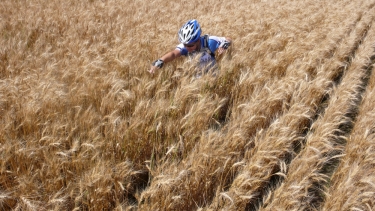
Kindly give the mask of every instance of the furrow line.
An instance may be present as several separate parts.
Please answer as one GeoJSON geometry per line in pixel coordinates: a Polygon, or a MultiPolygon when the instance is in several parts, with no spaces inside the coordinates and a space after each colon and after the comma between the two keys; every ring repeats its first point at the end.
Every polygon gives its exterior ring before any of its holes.
{"type": "MultiPolygon", "coordinates": [[[[262,90],[252,99],[248,103],[238,106],[237,113],[232,115],[231,122],[225,130],[217,132],[211,131],[207,131],[206,135],[202,136],[199,143],[189,156],[178,165],[171,165],[158,176],[154,178],[151,185],[147,190],[143,192],[140,204],[140,209],[160,209],[166,207],[171,210],[183,207],[189,209],[197,206],[208,205],[215,194],[215,190],[221,191],[226,189],[231,182],[234,174],[240,166],[238,163],[243,158],[244,150],[253,148],[257,138],[253,138],[259,130],[266,128],[276,119],[289,110],[292,109],[298,114],[302,114],[306,112],[306,108],[300,108],[294,104],[302,99],[309,101],[308,99],[304,99],[303,95],[308,92],[319,95],[310,102],[305,102],[305,104],[309,104],[317,105],[321,97],[327,91],[320,87],[329,87],[330,81],[319,80],[305,77],[311,69],[302,68],[295,75],[291,75],[276,82],[271,84],[266,84],[262,90]],[[309,89],[311,85],[310,80],[315,81],[315,86],[309,89]],[[295,95],[295,90],[304,90],[302,93],[295,95]],[[295,106],[291,108],[290,104],[295,106]],[[297,100],[293,100],[294,96],[297,100]]],[[[311,54],[311,60],[319,60],[321,64],[328,63],[332,57],[337,61],[344,58],[336,58],[336,42],[342,39],[341,35],[344,35],[349,29],[344,26],[336,29],[342,33],[334,33],[328,39],[321,43],[320,50],[321,54],[311,54]],[[331,56],[326,59],[327,55],[331,56]]],[[[305,124],[299,130],[305,130],[306,125],[310,124],[310,119],[316,112],[307,111],[306,118],[300,120],[292,123],[299,126],[305,124]]],[[[288,119],[292,119],[296,117],[295,113],[283,118],[288,119]]],[[[304,64],[311,61],[301,61],[301,67],[305,67],[304,64]]],[[[325,77],[319,75],[319,70],[316,69],[317,78],[325,77]]],[[[300,134],[294,134],[294,136],[300,136],[300,134]]],[[[350,23],[353,23],[352,18],[350,23]]]]}
{"type": "Polygon", "coordinates": [[[310,126],[315,115],[317,115],[320,102],[326,95],[332,91],[333,82],[339,79],[345,69],[341,67],[344,62],[348,67],[347,58],[355,55],[358,46],[366,35],[367,31],[372,20],[372,16],[367,14],[350,35],[340,46],[336,54],[327,64],[323,64],[318,70],[316,78],[310,82],[301,81],[293,99],[288,113],[282,116],[270,125],[270,129],[258,134],[255,138],[255,147],[247,152],[243,163],[247,163],[243,168],[242,172],[236,177],[229,191],[223,192],[217,197],[218,201],[214,203],[213,208],[222,207],[225,209],[239,209],[256,210],[262,203],[263,199],[268,192],[272,191],[274,184],[272,181],[282,178],[286,174],[288,162],[294,158],[294,148],[300,144],[304,139],[304,131],[310,126]]]}
{"type": "Polygon", "coordinates": [[[276,191],[270,194],[261,210],[307,210],[320,207],[323,200],[323,193],[324,187],[328,184],[330,176],[342,156],[346,141],[355,121],[357,113],[357,109],[362,99],[362,94],[369,79],[371,62],[368,61],[368,56],[374,54],[371,45],[374,41],[375,29],[372,25],[368,34],[363,42],[360,46],[351,65],[345,74],[342,81],[334,91],[328,106],[325,110],[325,112],[312,126],[312,128],[308,135],[305,147],[296,158],[292,161],[290,165],[284,181],[276,191]]]}

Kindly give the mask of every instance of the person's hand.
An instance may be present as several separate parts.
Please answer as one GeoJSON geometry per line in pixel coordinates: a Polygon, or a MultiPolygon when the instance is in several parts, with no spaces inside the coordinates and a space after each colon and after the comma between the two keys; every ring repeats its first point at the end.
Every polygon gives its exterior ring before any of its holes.
{"type": "Polygon", "coordinates": [[[231,44],[232,43],[226,40],[225,41],[221,43],[218,49],[218,53],[219,55],[223,53],[227,48],[228,50],[228,48],[231,44]]]}
{"type": "Polygon", "coordinates": [[[151,66],[149,71],[151,74],[155,73],[156,69],[162,68],[162,67],[164,63],[164,61],[160,59],[159,59],[155,61],[154,61],[151,66]]]}
{"type": "Polygon", "coordinates": [[[218,50],[218,54],[220,55],[227,49],[225,49],[221,47],[219,47],[218,50]]]}
{"type": "Polygon", "coordinates": [[[151,65],[150,69],[147,71],[150,72],[152,74],[154,74],[157,69],[159,69],[159,67],[151,65]]]}

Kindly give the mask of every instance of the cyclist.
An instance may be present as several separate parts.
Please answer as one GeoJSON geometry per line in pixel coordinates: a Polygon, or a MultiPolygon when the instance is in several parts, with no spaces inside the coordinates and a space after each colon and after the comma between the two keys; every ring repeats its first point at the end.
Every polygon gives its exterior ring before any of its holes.
{"type": "Polygon", "coordinates": [[[182,55],[187,56],[191,59],[194,59],[197,55],[201,55],[198,59],[200,69],[205,68],[204,72],[206,72],[210,69],[216,65],[215,55],[216,49],[220,55],[222,53],[231,45],[231,39],[228,37],[208,36],[208,35],[201,36],[201,29],[199,24],[197,20],[193,19],[185,23],[180,29],[178,33],[178,37],[180,44],[173,50],[167,53],[160,58],[153,62],[149,71],[150,73],[154,73],[157,69],[162,68],[165,63],[169,62],[182,55]]]}

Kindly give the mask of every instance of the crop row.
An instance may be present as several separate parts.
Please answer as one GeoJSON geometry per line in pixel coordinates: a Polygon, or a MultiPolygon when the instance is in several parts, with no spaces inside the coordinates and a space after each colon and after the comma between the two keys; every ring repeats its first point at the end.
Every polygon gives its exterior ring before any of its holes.
{"type": "MultiPolygon", "coordinates": [[[[329,102],[323,113],[319,117],[313,124],[306,138],[306,142],[303,149],[298,155],[290,164],[285,179],[280,186],[266,201],[263,210],[307,210],[320,207],[324,199],[323,191],[329,186],[330,177],[334,170],[336,165],[344,155],[344,148],[352,128],[356,121],[356,117],[362,98],[362,93],[366,88],[371,70],[370,61],[367,59],[372,55],[374,50],[372,46],[375,29],[372,24],[374,17],[371,13],[375,9],[371,8],[366,21],[369,25],[369,31],[363,41],[359,42],[359,48],[350,60],[341,82],[334,89],[329,98],[329,102]]],[[[327,210],[343,210],[339,207],[332,207],[327,210]]],[[[328,197],[327,202],[331,201],[328,197]]],[[[340,185],[345,187],[345,184],[340,185]]]]}
{"type": "MultiPolygon", "coordinates": [[[[347,25],[335,30],[327,40],[332,45],[322,42],[321,48],[311,52],[311,60],[303,60],[293,65],[301,67],[300,72],[288,72],[285,76],[273,81],[268,81],[248,96],[256,96],[244,103],[238,104],[234,102],[230,120],[222,131],[209,131],[207,135],[202,137],[194,150],[182,163],[174,164],[161,171],[161,175],[156,175],[150,186],[142,195],[141,203],[145,203],[153,209],[165,207],[172,209],[183,207],[207,206],[213,199],[212,209],[223,207],[249,208],[258,206],[259,201],[268,190],[270,182],[275,175],[283,175],[287,169],[283,168],[293,156],[292,150],[303,138],[304,133],[311,123],[319,107],[319,103],[332,88],[333,81],[337,80],[343,72],[341,64],[347,62],[347,58],[353,55],[366,32],[370,21],[366,14],[363,18],[361,12],[352,16],[346,16],[347,25]],[[315,60],[313,56],[321,56],[320,62],[311,67],[315,60]],[[228,192],[221,191],[229,188],[228,192]],[[338,47],[337,42],[342,44],[338,47]]],[[[250,78],[259,76],[256,71],[250,78]]]]}

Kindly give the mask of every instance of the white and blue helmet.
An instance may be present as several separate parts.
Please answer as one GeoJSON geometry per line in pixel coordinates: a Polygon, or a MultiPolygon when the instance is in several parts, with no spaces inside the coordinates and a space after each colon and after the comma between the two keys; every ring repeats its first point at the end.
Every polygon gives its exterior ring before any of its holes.
{"type": "Polygon", "coordinates": [[[178,33],[178,37],[180,42],[184,44],[190,44],[196,42],[200,37],[201,33],[201,29],[199,24],[197,20],[193,19],[194,20],[190,20],[181,27],[178,33]]]}

